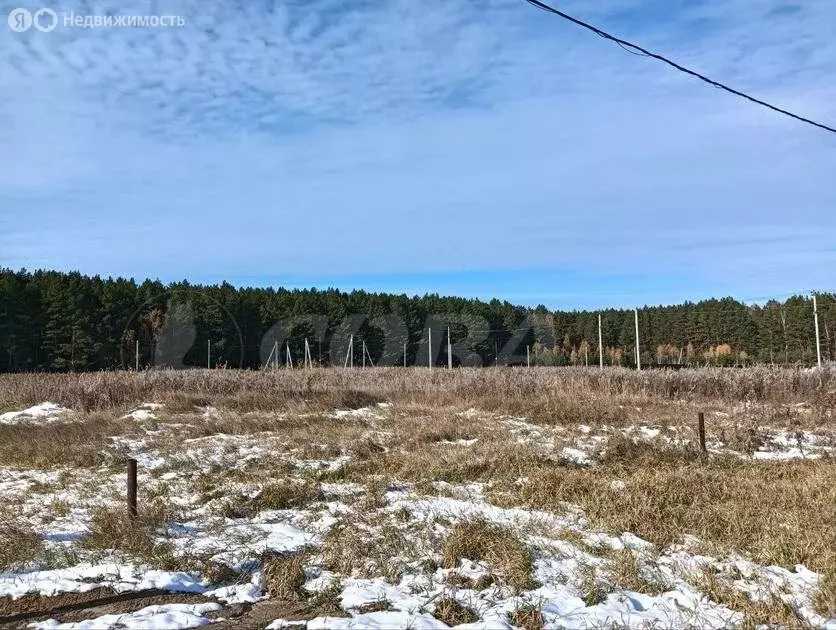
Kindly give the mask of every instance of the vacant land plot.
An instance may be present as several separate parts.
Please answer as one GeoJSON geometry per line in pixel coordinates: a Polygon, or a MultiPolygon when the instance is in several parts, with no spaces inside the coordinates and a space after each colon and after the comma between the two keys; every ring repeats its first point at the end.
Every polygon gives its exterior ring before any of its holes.
{"type": "Polygon", "coordinates": [[[382,368],[262,372],[210,371],[1,376],[0,397],[0,623],[45,627],[281,627],[537,628],[826,626],[836,621],[836,371],[774,369],[655,372],[562,368],[443,370],[382,368]],[[127,459],[139,462],[139,513],[133,519],[125,508],[127,459]],[[700,451],[697,412],[705,413],[706,451],[700,451]]]}

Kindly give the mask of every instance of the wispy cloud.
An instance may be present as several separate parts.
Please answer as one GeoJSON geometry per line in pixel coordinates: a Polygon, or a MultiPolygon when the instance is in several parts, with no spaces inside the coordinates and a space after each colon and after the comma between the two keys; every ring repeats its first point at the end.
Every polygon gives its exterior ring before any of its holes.
{"type": "MultiPolygon", "coordinates": [[[[56,29],[53,33],[0,31],[0,265],[80,268],[86,272],[179,277],[283,277],[325,282],[341,275],[361,279],[384,273],[399,291],[397,273],[467,290],[467,273],[587,274],[564,294],[606,287],[624,303],[619,287],[600,279],[632,276],[636,302],[665,300],[676,277],[686,290],[767,294],[832,284],[836,143],[827,135],[740,101],[534,10],[521,0],[348,2],[317,0],[282,3],[66,3],[53,7],[58,13],[177,14],[187,19],[181,29],[56,29]]],[[[769,0],[699,3],[622,0],[593,6],[574,0],[560,6],[759,95],[823,120],[833,116],[836,6],[827,0],[790,4],[769,0]]],[[[560,300],[551,287],[521,281],[531,302],[560,300]]]]}

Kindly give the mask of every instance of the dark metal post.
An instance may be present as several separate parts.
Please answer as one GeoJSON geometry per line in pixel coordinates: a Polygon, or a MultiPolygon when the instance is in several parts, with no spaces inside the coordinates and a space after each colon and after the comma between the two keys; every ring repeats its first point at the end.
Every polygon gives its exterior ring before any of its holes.
{"type": "Polygon", "coordinates": [[[698,431],[699,435],[700,447],[702,453],[707,453],[705,433],[705,428],[704,413],[699,411],[698,416],[698,431]]]}
{"type": "Polygon", "coordinates": [[[127,480],[127,505],[129,518],[135,519],[137,515],[137,461],[134,459],[128,459],[127,480]]]}

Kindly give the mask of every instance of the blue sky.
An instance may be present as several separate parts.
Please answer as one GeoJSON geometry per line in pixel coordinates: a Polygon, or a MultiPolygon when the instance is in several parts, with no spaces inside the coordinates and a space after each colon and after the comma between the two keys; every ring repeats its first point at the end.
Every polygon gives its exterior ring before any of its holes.
{"type": "MultiPolygon", "coordinates": [[[[51,3],[61,22],[55,31],[15,33],[4,24],[9,9],[42,7],[17,0],[1,4],[0,39],[0,266],[80,270],[84,273],[259,285],[312,286],[492,297],[559,308],[641,305],[728,295],[749,298],[833,288],[836,256],[836,136],[797,123],[683,76],[516,0],[444,0],[241,2],[51,3]],[[62,17],[68,14],[182,15],[183,28],[65,28],[62,17]]],[[[836,125],[836,3],[829,0],[600,1],[564,0],[561,8],[747,92],[836,125]]]]}

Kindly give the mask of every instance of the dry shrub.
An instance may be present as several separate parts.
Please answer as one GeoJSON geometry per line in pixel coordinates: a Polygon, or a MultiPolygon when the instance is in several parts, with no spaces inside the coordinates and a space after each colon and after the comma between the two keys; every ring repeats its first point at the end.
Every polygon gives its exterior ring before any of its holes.
{"type": "Polygon", "coordinates": [[[390,486],[389,482],[385,479],[378,478],[370,481],[366,484],[363,500],[360,507],[364,510],[374,510],[382,508],[388,505],[386,494],[390,486]]]}
{"type": "Polygon", "coordinates": [[[758,562],[787,566],[802,563],[820,572],[836,566],[836,483],[836,462],[827,460],[786,462],[749,462],[725,458],[694,462],[656,462],[649,455],[630,466],[609,466],[591,470],[554,469],[540,472],[519,490],[519,499],[526,505],[555,510],[563,501],[579,505],[595,523],[617,534],[628,531],[664,547],[679,540],[686,533],[727,548],[750,553],[758,562]],[[615,478],[627,484],[625,490],[617,490],[610,485],[615,478]]]}
{"type": "Polygon", "coordinates": [[[317,484],[311,481],[304,481],[285,480],[265,485],[254,501],[260,509],[271,509],[280,510],[305,507],[312,502],[322,500],[323,496],[317,484]]]}
{"type": "Polygon", "coordinates": [[[594,392],[571,393],[559,390],[555,391],[546,390],[533,397],[523,396],[516,396],[505,398],[490,399],[483,401],[483,406],[489,409],[528,417],[537,422],[552,425],[574,425],[583,424],[595,426],[603,424],[620,425],[627,423],[628,418],[624,409],[616,405],[612,405],[611,401],[594,392]]]}
{"type": "Polygon", "coordinates": [[[831,619],[836,617],[836,565],[825,572],[814,595],[814,605],[819,614],[831,619]]]}
{"type": "Polygon", "coordinates": [[[607,441],[605,450],[602,455],[598,457],[599,462],[614,468],[635,468],[650,465],[654,466],[686,464],[696,462],[700,459],[701,453],[695,445],[691,444],[681,446],[673,445],[660,441],[640,439],[635,441],[628,435],[619,432],[611,435],[607,441]]]}
{"type": "Polygon", "coordinates": [[[735,588],[726,582],[720,579],[715,570],[708,566],[703,566],[696,580],[695,586],[711,600],[725,605],[731,609],[744,615],[743,628],[801,628],[808,627],[796,615],[792,607],[772,595],[764,600],[754,601],[744,592],[735,588]]]}
{"type": "Polygon", "coordinates": [[[474,438],[476,431],[485,427],[482,423],[473,419],[466,419],[451,413],[445,409],[434,409],[425,404],[419,405],[403,405],[398,408],[405,416],[398,419],[396,433],[393,437],[393,445],[409,449],[425,449],[429,446],[436,449],[439,442],[474,438]]]}
{"type": "Polygon", "coordinates": [[[384,598],[373,601],[367,602],[359,606],[357,610],[362,614],[375,612],[392,610],[392,607],[389,601],[384,598]]]}
{"type": "Polygon", "coordinates": [[[139,557],[155,564],[165,563],[170,560],[171,548],[167,543],[158,543],[153,539],[165,525],[173,520],[174,515],[170,508],[158,502],[140,506],[137,517],[131,519],[124,508],[101,508],[92,512],[88,535],[82,541],[82,547],[93,550],[114,550],[139,557]]]}
{"type": "Polygon", "coordinates": [[[544,626],[544,618],[539,608],[531,604],[528,604],[517,607],[510,615],[510,620],[513,625],[524,630],[541,630],[544,626]]]}
{"type": "Polygon", "coordinates": [[[451,572],[448,576],[446,580],[447,583],[458,587],[473,590],[480,591],[488,588],[494,584],[495,580],[491,574],[483,575],[475,579],[473,578],[467,577],[457,572],[451,572]]]}
{"type": "Polygon", "coordinates": [[[208,406],[210,403],[209,399],[204,395],[194,394],[187,391],[170,391],[158,399],[164,406],[165,411],[169,413],[178,414],[195,413],[199,408],[208,406]]]}
{"type": "Polygon", "coordinates": [[[225,518],[234,519],[252,519],[257,513],[259,508],[257,503],[245,494],[240,493],[236,493],[222,501],[217,508],[217,513],[225,518]]]}
{"type": "Polygon", "coordinates": [[[463,605],[450,596],[444,596],[437,601],[433,614],[435,618],[451,627],[463,624],[474,623],[479,620],[479,615],[472,609],[463,605]]]}
{"type": "Polygon", "coordinates": [[[82,415],[71,422],[60,422],[45,424],[0,425],[0,464],[25,468],[51,468],[63,466],[94,468],[109,462],[114,456],[111,436],[127,433],[136,430],[129,421],[114,419],[110,414],[98,413],[82,415]]]}
{"type": "Polygon", "coordinates": [[[314,617],[348,617],[349,615],[342,609],[341,602],[342,586],[339,580],[335,580],[326,588],[315,592],[308,600],[306,604],[306,609],[307,615],[314,617]]]}
{"type": "Polygon", "coordinates": [[[63,500],[56,500],[51,503],[50,509],[52,513],[55,517],[67,517],[70,513],[70,504],[63,500]]]}
{"type": "Polygon", "coordinates": [[[730,426],[721,426],[717,431],[719,439],[729,448],[750,455],[756,451],[767,442],[766,437],[763,431],[759,428],[761,424],[756,418],[750,418],[730,426]]]}
{"type": "Polygon", "coordinates": [[[387,451],[384,447],[368,437],[364,437],[356,441],[350,445],[348,450],[352,453],[354,457],[360,460],[365,460],[373,458],[387,451]]]}
{"type": "Polygon", "coordinates": [[[634,553],[627,549],[607,550],[605,554],[609,561],[609,566],[614,586],[626,590],[653,595],[658,595],[666,591],[666,585],[649,580],[644,575],[638,560],[634,553]]]}
{"type": "Polygon", "coordinates": [[[421,552],[402,530],[388,523],[372,522],[341,521],[335,524],[325,536],[322,549],[323,565],[328,569],[349,576],[355,575],[364,578],[371,578],[382,575],[391,583],[398,583],[407,563],[420,556],[421,552]]]}
{"type": "Polygon", "coordinates": [[[468,447],[442,446],[432,443],[412,444],[401,450],[391,450],[363,460],[351,460],[339,470],[323,475],[330,480],[348,480],[361,482],[369,476],[382,476],[386,478],[418,482],[441,481],[452,483],[485,482],[503,479],[515,479],[546,464],[544,456],[538,449],[506,440],[498,441],[480,438],[476,443],[468,447]]]}
{"type": "Polygon", "coordinates": [[[299,601],[304,600],[306,595],[303,589],[306,578],[303,568],[303,556],[299,554],[275,554],[266,556],[262,560],[262,572],[264,576],[266,589],[270,597],[284,601],[299,601]]]}
{"type": "Polygon", "coordinates": [[[20,519],[5,517],[0,524],[0,572],[6,571],[21,570],[27,565],[41,558],[44,553],[44,545],[42,539],[33,531],[29,525],[20,519]]]}
{"type": "Polygon", "coordinates": [[[200,575],[211,584],[217,585],[240,580],[241,574],[225,563],[214,560],[211,557],[203,559],[198,568],[200,575]]]}
{"type": "Polygon", "coordinates": [[[474,561],[482,561],[487,562],[497,576],[516,590],[523,590],[535,588],[532,572],[532,555],[526,546],[509,530],[501,526],[477,519],[457,523],[446,538],[443,550],[445,564],[449,569],[458,567],[460,560],[464,558],[474,561]]]}
{"type": "Polygon", "coordinates": [[[606,600],[607,596],[612,592],[612,585],[603,580],[597,575],[594,567],[590,565],[582,565],[580,569],[581,576],[580,591],[580,595],[587,607],[598,605],[606,600]]]}

